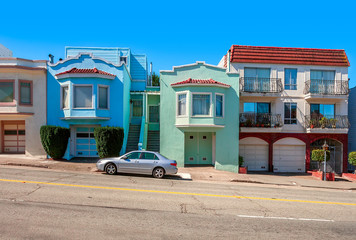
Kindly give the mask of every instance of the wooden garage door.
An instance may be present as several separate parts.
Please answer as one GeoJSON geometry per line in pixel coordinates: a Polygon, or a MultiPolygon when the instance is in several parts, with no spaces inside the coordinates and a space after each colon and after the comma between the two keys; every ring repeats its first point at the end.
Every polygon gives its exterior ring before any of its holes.
{"type": "Polygon", "coordinates": [[[274,145],[273,154],[273,171],[276,172],[305,172],[305,160],[306,148],[304,144],[304,146],[298,145],[274,145]]]}
{"type": "Polygon", "coordinates": [[[254,145],[240,144],[239,149],[239,153],[244,159],[244,166],[247,166],[248,170],[251,171],[268,171],[268,145],[254,145]]]}
{"type": "Polygon", "coordinates": [[[3,152],[6,153],[25,153],[25,121],[20,121],[22,122],[4,122],[3,125],[3,129],[2,133],[3,139],[3,152]]]}

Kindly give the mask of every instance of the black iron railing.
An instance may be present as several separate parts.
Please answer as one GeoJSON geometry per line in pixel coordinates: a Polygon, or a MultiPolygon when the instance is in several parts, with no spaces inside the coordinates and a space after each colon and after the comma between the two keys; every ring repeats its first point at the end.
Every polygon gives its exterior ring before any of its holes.
{"type": "Polygon", "coordinates": [[[283,124],[282,119],[280,114],[260,113],[240,113],[240,127],[256,127],[273,128],[282,127],[283,124]]]}
{"type": "Polygon", "coordinates": [[[241,77],[240,80],[240,91],[242,92],[257,93],[279,93],[283,91],[283,86],[280,78],[266,78],[246,77],[241,77]]]}
{"type": "Polygon", "coordinates": [[[349,128],[350,125],[349,122],[347,115],[339,115],[331,116],[319,114],[311,114],[313,115],[309,115],[305,116],[305,127],[308,128],[336,128],[334,129],[339,128],[337,129],[344,128],[349,128]]]}
{"type": "Polygon", "coordinates": [[[305,85],[304,94],[309,94],[309,93],[313,94],[328,95],[347,95],[349,92],[349,82],[346,80],[312,80],[305,81],[305,85]]]}

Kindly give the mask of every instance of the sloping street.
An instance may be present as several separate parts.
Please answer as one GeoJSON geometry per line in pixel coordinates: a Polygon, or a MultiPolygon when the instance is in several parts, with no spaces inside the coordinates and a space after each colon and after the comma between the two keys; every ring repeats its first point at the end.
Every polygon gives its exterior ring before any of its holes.
{"type": "Polygon", "coordinates": [[[325,238],[332,239],[352,239],[356,233],[356,192],[351,190],[309,189],[276,186],[259,186],[255,184],[227,183],[209,183],[170,179],[160,180],[145,176],[131,175],[123,175],[109,176],[104,174],[74,173],[24,168],[0,167],[0,239],[24,239],[30,237],[34,239],[158,239],[238,239],[274,238],[305,239],[325,238]]]}

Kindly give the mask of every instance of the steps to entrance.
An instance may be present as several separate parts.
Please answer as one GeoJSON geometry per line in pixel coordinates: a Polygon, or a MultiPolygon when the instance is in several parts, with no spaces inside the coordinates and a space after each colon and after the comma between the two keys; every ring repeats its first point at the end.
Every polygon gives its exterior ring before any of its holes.
{"type": "Polygon", "coordinates": [[[148,131],[147,148],[147,150],[152,151],[159,152],[160,150],[160,131],[148,131]]]}
{"type": "Polygon", "coordinates": [[[140,125],[136,125],[130,124],[128,137],[126,149],[126,153],[131,151],[138,150],[138,145],[140,134],[140,125]]]}

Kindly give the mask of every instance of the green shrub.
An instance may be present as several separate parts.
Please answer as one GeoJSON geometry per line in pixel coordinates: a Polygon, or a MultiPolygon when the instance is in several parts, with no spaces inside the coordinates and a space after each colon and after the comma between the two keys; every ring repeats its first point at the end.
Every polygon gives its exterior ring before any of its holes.
{"type": "MultiPolygon", "coordinates": [[[[312,150],[312,154],[311,159],[312,161],[316,161],[319,162],[319,163],[324,161],[324,150],[320,149],[314,149],[316,150],[312,150]]],[[[328,149],[326,152],[326,161],[329,161],[330,159],[330,152],[328,149]]]]}
{"type": "Polygon", "coordinates": [[[243,157],[241,156],[239,156],[239,167],[243,167],[242,166],[244,162],[243,157]]]}
{"type": "Polygon", "coordinates": [[[70,130],[67,128],[60,127],[54,126],[42,126],[40,130],[41,143],[42,143],[44,149],[49,156],[54,159],[59,159],[63,158],[64,155],[67,147],[68,141],[70,134],[70,130]]]}
{"type": "Polygon", "coordinates": [[[348,159],[350,164],[356,166],[356,152],[354,151],[355,152],[350,152],[349,154],[349,158],[348,159]]]}
{"type": "Polygon", "coordinates": [[[122,147],[124,136],[124,132],[122,128],[118,127],[98,127],[94,129],[94,135],[96,142],[97,150],[100,158],[115,157],[119,156],[122,147]]]}

